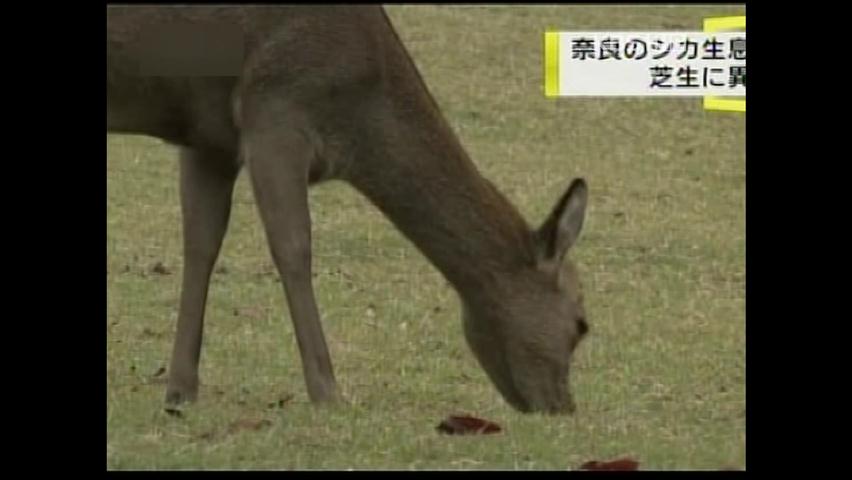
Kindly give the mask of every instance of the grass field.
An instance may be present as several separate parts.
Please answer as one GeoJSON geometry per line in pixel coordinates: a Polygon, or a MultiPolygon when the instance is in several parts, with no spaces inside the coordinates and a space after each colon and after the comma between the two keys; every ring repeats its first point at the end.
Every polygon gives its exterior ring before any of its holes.
{"type": "Polygon", "coordinates": [[[245,172],[237,186],[231,225],[211,287],[202,360],[200,400],[177,419],[162,410],[165,375],[155,375],[168,361],[176,316],[182,265],[176,150],[158,141],[142,137],[107,135],[107,467],[111,469],[571,469],[588,460],[630,456],[640,461],[642,469],[712,469],[745,467],[745,120],[742,114],[703,111],[700,99],[545,99],[542,94],[541,33],[548,27],[569,30],[700,30],[703,17],[744,14],[744,7],[485,7],[392,6],[389,13],[442,108],[479,168],[537,225],[574,176],[585,176],[592,192],[584,234],[573,254],[583,274],[591,333],[576,354],[572,378],[579,413],[558,417],[517,414],[499,397],[463,341],[456,297],[439,273],[367,201],[342,182],[324,184],[312,189],[315,285],[336,373],[348,405],[334,410],[315,409],[308,403],[298,354],[280,282],[270,258],[245,172]],[[448,413],[467,412],[501,423],[505,432],[496,435],[453,437],[438,434],[434,428],[448,413]]]}

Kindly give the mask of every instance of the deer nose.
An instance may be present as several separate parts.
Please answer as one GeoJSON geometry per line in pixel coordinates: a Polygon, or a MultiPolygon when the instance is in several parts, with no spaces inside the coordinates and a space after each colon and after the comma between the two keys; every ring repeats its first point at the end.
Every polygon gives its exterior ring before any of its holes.
{"type": "Polygon", "coordinates": [[[568,392],[566,392],[565,400],[563,404],[561,413],[571,414],[575,413],[577,408],[572,394],[569,390],[568,392]]]}
{"type": "Polygon", "coordinates": [[[565,401],[548,410],[550,413],[555,415],[566,414],[574,414],[576,411],[576,404],[574,401],[572,395],[568,394],[565,401]]]}
{"type": "Polygon", "coordinates": [[[576,412],[577,408],[576,404],[573,399],[573,397],[569,396],[568,400],[564,409],[564,412],[569,414],[573,414],[576,412]]]}

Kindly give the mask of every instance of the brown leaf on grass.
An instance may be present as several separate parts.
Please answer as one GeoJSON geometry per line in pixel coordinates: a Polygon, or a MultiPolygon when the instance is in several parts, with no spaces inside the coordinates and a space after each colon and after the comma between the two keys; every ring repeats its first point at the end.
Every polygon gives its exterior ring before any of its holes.
{"type": "Polygon", "coordinates": [[[167,267],[162,264],[162,262],[157,262],[153,267],[152,265],[151,272],[153,273],[163,275],[167,275],[171,274],[171,272],[167,267]]]}
{"type": "Polygon", "coordinates": [[[638,470],[639,463],[635,460],[630,458],[615,459],[617,460],[603,462],[599,461],[589,461],[580,466],[580,470],[609,471],[633,471],[638,470]]]}
{"type": "Polygon", "coordinates": [[[486,420],[467,415],[451,415],[441,422],[436,428],[438,432],[448,434],[489,434],[501,432],[502,428],[496,423],[486,420]]]}
{"type": "Polygon", "coordinates": [[[253,306],[254,307],[249,307],[234,309],[234,316],[242,316],[247,317],[251,319],[258,320],[264,318],[265,314],[265,310],[261,307],[253,306]]]}
{"type": "Polygon", "coordinates": [[[168,379],[165,375],[166,371],[167,371],[165,367],[159,367],[157,371],[150,375],[150,377],[143,383],[152,384],[163,384],[167,383],[168,379]]]}
{"type": "Polygon", "coordinates": [[[261,419],[254,418],[252,419],[241,419],[231,423],[228,428],[228,433],[234,433],[240,430],[248,430],[257,431],[261,429],[273,425],[270,420],[261,418],[261,419]]]}
{"type": "Polygon", "coordinates": [[[282,408],[295,397],[291,394],[286,394],[281,398],[276,401],[278,402],[271,402],[267,404],[267,408],[276,408],[274,407],[282,408]]]}
{"type": "Polygon", "coordinates": [[[180,409],[172,407],[167,407],[163,410],[169,415],[178,418],[183,418],[183,413],[180,409]]]}
{"type": "Polygon", "coordinates": [[[163,338],[166,334],[163,332],[159,332],[152,330],[148,328],[144,328],[141,335],[144,337],[151,338],[158,338],[156,339],[163,338]]]}

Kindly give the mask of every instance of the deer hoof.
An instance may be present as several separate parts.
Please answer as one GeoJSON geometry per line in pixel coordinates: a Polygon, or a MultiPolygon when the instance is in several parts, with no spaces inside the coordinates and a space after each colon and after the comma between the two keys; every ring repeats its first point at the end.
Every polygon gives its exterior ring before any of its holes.
{"type": "Polygon", "coordinates": [[[198,380],[185,382],[171,381],[170,380],[166,393],[165,401],[167,408],[197,401],[198,391],[198,380]]]}

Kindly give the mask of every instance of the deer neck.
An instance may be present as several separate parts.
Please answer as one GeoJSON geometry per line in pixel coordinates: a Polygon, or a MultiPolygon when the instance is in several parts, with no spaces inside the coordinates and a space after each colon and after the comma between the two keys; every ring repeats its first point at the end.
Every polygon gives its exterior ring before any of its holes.
{"type": "Polygon", "coordinates": [[[389,60],[385,78],[386,85],[375,104],[374,114],[365,121],[367,128],[357,160],[347,174],[349,182],[382,211],[391,221],[436,267],[464,298],[472,300],[486,291],[497,293],[494,288],[506,274],[518,271],[534,260],[533,239],[527,223],[512,204],[477,170],[443,116],[401,44],[397,43],[396,55],[389,60]]]}

